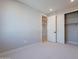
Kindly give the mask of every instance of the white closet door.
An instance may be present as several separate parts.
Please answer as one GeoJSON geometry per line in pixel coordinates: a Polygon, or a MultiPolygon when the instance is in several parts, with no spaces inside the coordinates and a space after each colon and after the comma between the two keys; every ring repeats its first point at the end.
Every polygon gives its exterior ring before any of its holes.
{"type": "Polygon", "coordinates": [[[48,41],[55,42],[56,42],[56,16],[55,15],[53,16],[48,17],[48,22],[47,26],[48,32],[48,41]]]}

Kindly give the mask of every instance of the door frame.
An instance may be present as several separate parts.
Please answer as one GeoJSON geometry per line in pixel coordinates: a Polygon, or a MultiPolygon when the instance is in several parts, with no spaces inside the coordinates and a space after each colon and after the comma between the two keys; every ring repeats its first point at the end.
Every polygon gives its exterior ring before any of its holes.
{"type": "Polygon", "coordinates": [[[46,27],[46,32],[47,30],[47,23],[48,19],[47,16],[42,16],[42,42],[47,42],[48,41],[47,37],[48,37],[46,33],[46,38],[47,39],[43,38],[43,21],[45,21],[46,27]],[[43,20],[43,18],[46,18],[46,20],[43,20]]]}

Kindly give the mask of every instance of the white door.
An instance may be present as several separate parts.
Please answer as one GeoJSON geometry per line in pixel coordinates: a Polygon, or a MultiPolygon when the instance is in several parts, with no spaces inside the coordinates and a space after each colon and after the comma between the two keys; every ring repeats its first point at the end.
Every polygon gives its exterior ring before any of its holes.
{"type": "Polygon", "coordinates": [[[48,28],[48,41],[52,42],[56,42],[56,16],[55,15],[53,16],[49,16],[48,19],[47,30],[48,28]]]}

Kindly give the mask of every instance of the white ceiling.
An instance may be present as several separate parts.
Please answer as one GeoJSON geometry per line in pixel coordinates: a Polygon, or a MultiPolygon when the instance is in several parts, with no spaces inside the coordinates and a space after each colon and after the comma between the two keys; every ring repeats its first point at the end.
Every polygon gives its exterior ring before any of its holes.
{"type": "Polygon", "coordinates": [[[34,8],[44,13],[49,13],[49,9],[52,8],[54,12],[55,11],[56,11],[68,8],[72,8],[77,7],[78,3],[78,0],[76,0],[72,3],[71,4],[70,0],[18,0],[32,7],[33,8],[34,8]]]}

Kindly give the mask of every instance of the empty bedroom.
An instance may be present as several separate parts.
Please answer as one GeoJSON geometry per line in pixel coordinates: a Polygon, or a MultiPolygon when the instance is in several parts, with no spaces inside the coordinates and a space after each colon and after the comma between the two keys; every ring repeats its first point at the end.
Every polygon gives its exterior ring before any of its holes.
{"type": "Polygon", "coordinates": [[[0,0],[0,59],[78,59],[78,0],[0,0]]]}

